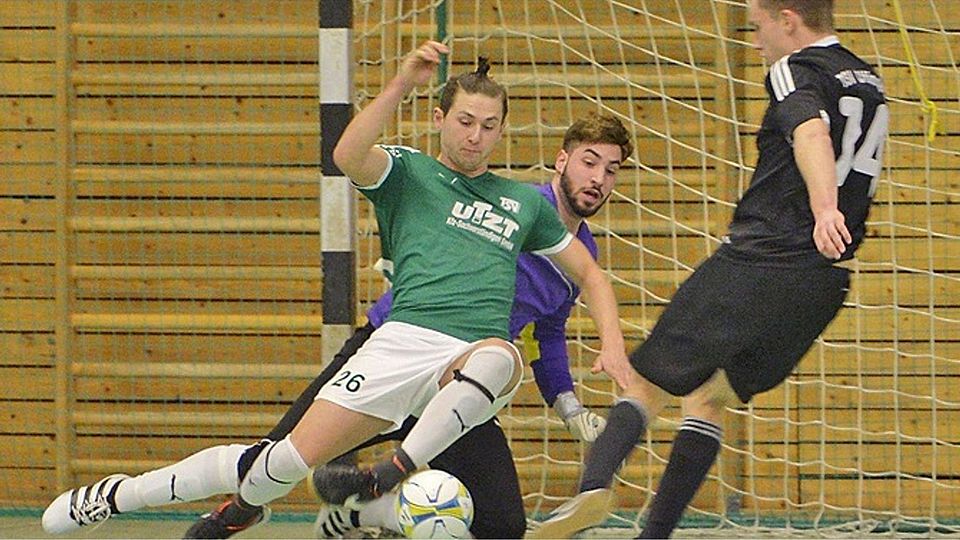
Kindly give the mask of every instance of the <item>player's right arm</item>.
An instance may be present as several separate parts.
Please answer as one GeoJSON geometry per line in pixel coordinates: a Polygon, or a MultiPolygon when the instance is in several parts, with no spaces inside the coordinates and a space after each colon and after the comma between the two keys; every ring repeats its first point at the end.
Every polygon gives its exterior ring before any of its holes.
{"type": "Polygon", "coordinates": [[[575,238],[562,250],[548,257],[581,288],[584,300],[596,327],[601,343],[601,348],[591,372],[605,371],[622,388],[626,388],[633,380],[635,373],[626,356],[623,336],[619,324],[616,298],[612,285],[585,246],[575,238]]]}
{"type": "Polygon", "coordinates": [[[798,125],[793,132],[793,154],[808,191],[810,205],[815,221],[813,240],[819,252],[830,259],[839,259],[846,250],[846,246],[853,241],[845,223],[845,217],[838,208],[838,192],[834,152],[829,130],[826,123],[821,118],[813,118],[798,125]]]}
{"type": "Polygon", "coordinates": [[[385,151],[375,145],[384,126],[395,113],[404,97],[414,88],[429,81],[440,62],[440,55],[449,52],[448,48],[439,42],[427,41],[412,53],[404,60],[398,73],[372,102],[354,117],[344,131],[333,152],[334,162],[353,183],[361,187],[373,185],[381,179],[389,164],[389,157],[385,151]]]}

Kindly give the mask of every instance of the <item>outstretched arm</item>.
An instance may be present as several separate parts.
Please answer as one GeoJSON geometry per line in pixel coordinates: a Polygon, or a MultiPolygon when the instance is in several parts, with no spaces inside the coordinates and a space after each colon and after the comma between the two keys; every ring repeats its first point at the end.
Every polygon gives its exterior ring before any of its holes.
{"type": "Polygon", "coordinates": [[[569,314],[569,307],[565,306],[556,313],[536,319],[521,335],[525,345],[524,349],[530,362],[535,381],[542,396],[547,405],[553,406],[559,394],[574,391],[574,384],[570,373],[566,347],[565,322],[569,314]]]}
{"type": "Polygon", "coordinates": [[[535,321],[532,336],[524,333],[524,339],[535,339],[539,350],[539,358],[533,361],[531,365],[538,388],[545,402],[553,408],[556,413],[563,421],[568,431],[576,438],[585,442],[593,442],[605,426],[605,419],[585,407],[574,393],[574,384],[571,374],[565,334],[566,321],[570,313],[570,304],[566,304],[554,312],[535,321]]]}
{"type": "Polygon", "coordinates": [[[334,163],[358,186],[369,186],[379,181],[388,165],[388,157],[385,151],[374,146],[385,124],[395,113],[402,100],[412,89],[429,81],[440,61],[440,55],[449,52],[448,48],[439,42],[427,41],[405,58],[398,73],[372,102],[352,119],[344,131],[333,152],[334,163]]]}
{"type": "Polygon", "coordinates": [[[621,388],[625,388],[634,376],[633,369],[626,356],[624,340],[620,328],[615,295],[611,285],[584,245],[575,238],[566,248],[550,257],[583,290],[583,298],[594,322],[601,342],[601,350],[592,368],[593,372],[605,371],[621,388]]]}

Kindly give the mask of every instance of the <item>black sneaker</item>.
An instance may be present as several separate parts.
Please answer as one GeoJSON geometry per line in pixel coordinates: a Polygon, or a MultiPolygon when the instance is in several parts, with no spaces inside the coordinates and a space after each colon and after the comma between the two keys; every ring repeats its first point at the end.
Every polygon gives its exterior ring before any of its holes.
{"type": "Polygon", "coordinates": [[[367,501],[377,498],[381,495],[379,490],[377,474],[371,469],[348,465],[330,464],[316,468],[310,478],[310,483],[316,495],[329,504],[339,506],[350,505],[351,503],[367,501]]]}
{"type": "Polygon", "coordinates": [[[203,515],[188,529],[183,538],[188,539],[226,539],[241,531],[247,530],[257,525],[267,522],[272,514],[268,506],[251,507],[240,503],[235,496],[223,502],[214,512],[203,515]]]}

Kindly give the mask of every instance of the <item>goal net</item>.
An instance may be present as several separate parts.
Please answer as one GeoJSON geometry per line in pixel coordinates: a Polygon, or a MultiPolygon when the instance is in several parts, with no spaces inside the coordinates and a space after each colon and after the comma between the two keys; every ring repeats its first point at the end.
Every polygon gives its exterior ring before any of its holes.
{"type": "MultiPolygon", "coordinates": [[[[726,528],[725,534],[753,534],[765,529],[828,534],[879,532],[958,533],[960,522],[960,411],[960,299],[958,199],[960,96],[960,17],[943,1],[839,0],[835,25],[842,42],[876,66],[885,81],[891,109],[891,133],[869,226],[846,306],[785,384],[726,414],[723,453],[686,515],[683,527],[726,528]]],[[[428,37],[450,44],[449,74],[472,69],[478,54],[493,59],[492,75],[507,86],[511,100],[507,131],[492,166],[507,176],[538,183],[547,182],[564,130],[582,112],[601,110],[618,116],[634,134],[637,152],[624,169],[607,207],[590,221],[600,246],[600,261],[616,287],[630,348],[643,340],[674,291],[697,263],[716,248],[757,158],[754,136],[767,103],[762,83],[766,68],[751,44],[744,1],[619,0],[422,0],[398,2],[354,2],[356,103],[363,108],[394,73],[401,56],[428,37]]],[[[541,401],[531,377],[504,417],[531,514],[542,514],[574,494],[584,450],[541,401]]],[[[605,525],[637,530],[663,468],[681,412],[674,406],[656,424],[618,476],[619,510],[605,525]]],[[[588,373],[598,345],[590,322],[581,308],[568,324],[572,365],[580,398],[600,412],[616,394],[610,381],[588,373]]],[[[437,153],[437,140],[429,122],[437,85],[417,92],[400,110],[386,140],[437,153]]],[[[360,227],[373,241],[361,242],[361,272],[370,272],[377,256],[373,222],[367,209],[360,227]]],[[[364,298],[375,298],[381,285],[372,276],[364,298]]]]}

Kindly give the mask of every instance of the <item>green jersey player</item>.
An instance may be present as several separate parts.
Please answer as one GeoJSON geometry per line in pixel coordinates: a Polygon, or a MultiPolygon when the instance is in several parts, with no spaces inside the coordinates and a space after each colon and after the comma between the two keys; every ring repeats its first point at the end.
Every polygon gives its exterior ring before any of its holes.
{"type": "Polygon", "coordinates": [[[330,503],[341,504],[348,498],[371,499],[395,486],[405,475],[431,460],[469,429],[490,419],[516,392],[522,372],[520,354],[509,340],[507,324],[513,298],[517,257],[522,250],[548,255],[582,290],[602,344],[598,365],[627,362],[612,288],[587,249],[564,228],[552,206],[532,188],[500,178],[487,170],[488,158],[502,135],[507,109],[506,90],[486,76],[489,67],[482,61],[478,70],[449,80],[432,118],[440,133],[440,152],[437,159],[403,148],[376,146],[377,137],[404,97],[415,87],[429,82],[447,46],[428,40],[403,61],[398,75],[346,128],[334,152],[334,162],[374,204],[382,237],[382,250],[393,278],[395,301],[390,317],[325,387],[287,438],[267,444],[243,479],[230,467],[214,480],[202,472],[230,460],[219,454],[243,452],[244,444],[203,450],[173,465],[134,477],[113,474],[94,484],[62,493],[45,511],[42,524],[48,533],[64,533],[137,508],[201,499],[217,493],[239,492],[237,512],[285,496],[315,466],[324,464],[375,435],[395,429],[411,414],[421,418],[391,459],[364,470],[350,469],[326,495],[330,503]]]}
{"type": "MultiPolygon", "coordinates": [[[[601,357],[625,359],[612,288],[586,248],[564,228],[552,206],[533,189],[490,174],[487,161],[503,131],[507,108],[506,90],[487,77],[488,67],[482,59],[478,70],[447,83],[432,120],[440,132],[440,154],[436,159],[404,149],[374,146],[384,123],[410,89],[429,80],[447,47],[428,41],[405,60],[400,73],[372,103],[351,122],[333,153],[336,163],[374,204],[381,230],[383,257],[391,262],[395,298],[390,318],[346,366],[343,371],[365,370],[363,376],[376,370],[383,358],[396,358],[393,370],[409,378],[434,371],[422,388],[441,387],[420,410],[419,404],[392,406],[390,417],[382,406],[396,402],[396,374],[379,378],[390,381],[379,399],[360,396],[331,384],[321,389],[314,407],[319,415],[331,407],[349,411],[370,434],[401,425],[404,414],[415,414],[421,418],[392,458],[368,470],[346,469],[344,476],[327,486],[316,486],[329,502],[340,505],[348,498],[370,499],[390,489],[408,473],[431,460],[469,428],[492,417],[515,393],[521,374],[520,355],[509,341],[507,324],[514,291],[516,260],[521,250],[546,254],[581,286],[602,341],[601,357]],[[417,336],[425,345],[409,344],[417,336]]],[[[324,436],[310,411],[300,423],[313,441],[324,436]]],[[[326,461],[340,452],[324,454],[326,461]]],[[[298,441],[297,428],[291,436],[298,441]]]]}

